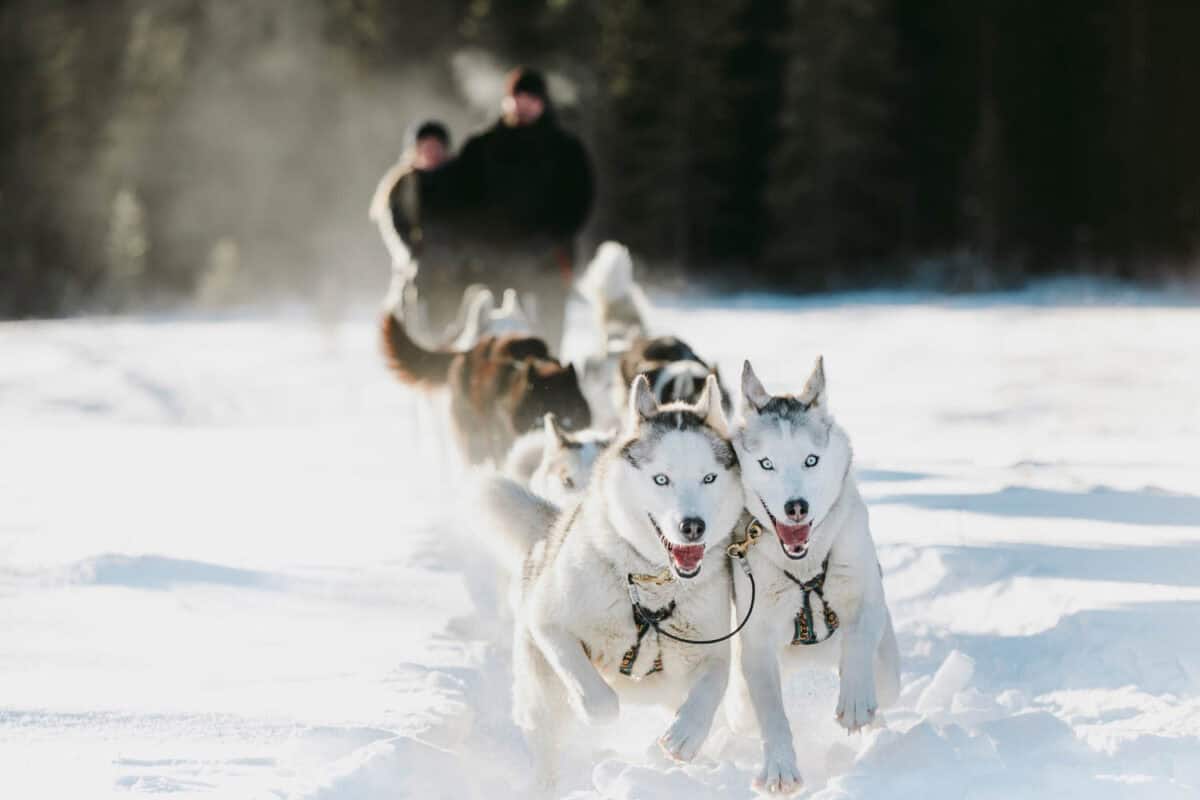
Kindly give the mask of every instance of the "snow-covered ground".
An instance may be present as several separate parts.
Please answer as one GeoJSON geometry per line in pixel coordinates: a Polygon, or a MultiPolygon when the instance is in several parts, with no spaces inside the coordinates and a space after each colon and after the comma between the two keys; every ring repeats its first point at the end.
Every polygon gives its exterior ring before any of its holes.
{"type": "MultiPolygon", "coordinates": [[[[413,396],[383,372],[372,321],[365,315],[336,325],[287,314],[219,321],[179,317],[0,323],[0,797],[93,798],[142,792],[202,797],[455,798],[524,797],[531,769],[520,738],[508,719],[508,629],[474,517],[420,446],[429,427],[413,396]]],[[[811,798],[1165,798],[1200,797],[1200,308],[1152,296],[1103,293],[1082,304],[1067,291],[960,299],[881,295],[791,301],[754,297],[662,307],[659,324],[718,360],[728,381],[748,355],[770,389],[798,388],[818,351],[825,354],[833,410],[852,435],[902,649],[904,695],[882,729],[849,738],[832,724],[833,675],[799,675],[787,689],[811,798]]],[[[564,746],[573,765],[563,794],[573,798],[747,798],[759,753],[754,743],[718,729],[694,765],[670,766],[652,745],[667,716],[657,709],[627,708],[619,727],[564,746]]]]}

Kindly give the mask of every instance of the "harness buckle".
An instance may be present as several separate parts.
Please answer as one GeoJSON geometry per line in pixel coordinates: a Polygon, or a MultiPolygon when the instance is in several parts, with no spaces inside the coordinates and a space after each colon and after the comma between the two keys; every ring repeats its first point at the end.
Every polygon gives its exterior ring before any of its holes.
{"type": "Polygon", "coordinates": [[[749,548],[754,545],[763,533],[763,529],[761,525],[756,519],[752,519],[746,528],[746,538],[740,542],[732,542],[726,547],[726,552],[729,557],[741,560],[744,560],[749,548]]]}

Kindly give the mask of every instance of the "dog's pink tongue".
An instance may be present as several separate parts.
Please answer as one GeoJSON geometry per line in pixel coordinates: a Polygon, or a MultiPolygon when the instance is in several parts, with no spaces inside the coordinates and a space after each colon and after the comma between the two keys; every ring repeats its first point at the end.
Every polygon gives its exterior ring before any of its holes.
{"type": "Polygon", "coordinates": [[[671,550],[671,556],[681,572],[688,573],[695,572],[699,567],[705,553],[705,544],[695,545],[674,545],[671,550]]]}
{"type": "Polygon", "coordinates": [[[784,525],[780,523],[776,523],[776,527],[777,533],[786,548],[790,551],[797,552],[804,549],[807,545],[810,532],[810,525],[808,524],[793,526],[784,525]]]}

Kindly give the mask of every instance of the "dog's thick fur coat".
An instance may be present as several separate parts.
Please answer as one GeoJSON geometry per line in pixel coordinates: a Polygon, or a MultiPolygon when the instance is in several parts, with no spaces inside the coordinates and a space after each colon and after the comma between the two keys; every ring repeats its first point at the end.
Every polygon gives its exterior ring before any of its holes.
{"type": "MultiPolygon", "coordinates": [[[[763,740],[764,764],[755,782],[762,791],[785,794],[798,790],[802,784],[781,690],[781,669],[807,664],[835,664],[841,676],[835,714],[839,723],[852,733],[873,722],[879,707],[894,702],[899,691],[899,657],[865,505],[854,480],[850,439],[829,413],[823,365],[820,359],[800,395],[769,395],[746,361],[742,379],[743,409],[731,435],[741,463],[746,507],[762,526],[762,537],[747,553],[758,584],[756,610],[735,645],[740,668],[736,670],[730,704],[733,716],[746,716],[747,705],[753,709],[763,740]],[[825,573],[820,593],[807,596],[798,584],[817,584],[825,573]]],[[[751,590],[744,576],[735,573],[736,599],[739,615],[745,612],[751,590]]]]}
{"type": "Polygon", "coordinates": [[[547,414],[543,430],[525,434],[516,440],[506,458],[503,472],[534,493],[561,508],[576,500],[587,487],[596,458],[612,443],[614,433],[591,430],[572,432],[562,430],[554,414],[547,414]]]}
{"type": "Polygon", "coordinates": [[[515,722],[527,733],[546,784],[552,784],[560,737],[571,716],[591,725],[613,720],[625,700],[678,705],[676,717],[659,742],[668,755],[684,761],[693,757],[706,738],[728,680],[729,644],[687,645],[650,632],[639,638],[629,597],[630,576],[659,575],[662,582],[637,585],[642,606],[653,611],[676,604],[661,626],[679,636],[698,639],[718,638],[729,630],[731,583],[724,548],[743,508],[735,455],[725,436],[726,424],[713,381],[696,405],[658,405],[643,377],[632,386],[625,424],[616,442],[598,460],[589,487],[577,505],[565,511],[545,538],[530,535],[530,526],[551,513],[554,506],[522,492],[510,479],[492,477],[487,511],[495,521],[492,545],[511,566],[513,552],[527,552],[513,600],[516,614],[513,655],[515,722]]]}
{"type": "Polygon", "coordinates": [[[401,381],[427,390],[443,386],[449,387],[451,418],[460,447],[469,464],[500,463],[517,436],[540,425],[546,413],[554,413],[563,427],[569,430],[585,428],[590,424],[590,411],[580,389],[573,365],[564,366],[552,358],[544,341],[534,337],[514,335],[484,337],[468,350],[460,352],[429,351],[413,341],[395,314],[384,314],[381,332],[386,361],[401,381]]]}

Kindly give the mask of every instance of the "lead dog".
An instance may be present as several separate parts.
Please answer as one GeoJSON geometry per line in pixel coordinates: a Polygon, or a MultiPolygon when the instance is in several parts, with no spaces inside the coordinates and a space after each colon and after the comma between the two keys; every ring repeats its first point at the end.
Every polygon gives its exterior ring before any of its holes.
{"type": "Polygon", "coordinates": [[[560,516],[550,532],[536,523],[552,518],[555,509],[502,478],[492,478],[483,510],[496,522],[489,543],[521,577],[513,599],[516,619],[513,650],[514,720],[527,734],[545,786],[553,785],[558,748],[571,716],[589,725],[616,719],[621,703],[633,699],[679,707],[674,720],[658,742],[670,757],[691,760],[705,740],[727,684],[730,660],[728,642],[704,645],[679,643],[658,630],[690,639],[716,639],[729,631],[731,583],[724,547],[742,511],[742,488],[714,380],[695,404],[658,405],[645,378],[638,377],[631,390],[624,425],[616,442],[600,457],[582,501],[560,516]]]}
{"type": "MultiPolygon", "coordinates": [[[[836,664],[841,675],[835,718],[851,733],[872,722],[880,705],[895,702],[899,687],[899,655],[865,506],[852,473],[852,452],[848,435],[830,416],[822,362],[820,358],[800,395],[768,395],[747,360],[742,373],[743,412],[731,435],[740,462],[746,507],[761,526],[761,539],[748,548],[747,557],[758,582],[756,609],[738,640],[740,675],[735,680],[734,702],[749,700],[762,732],[764,763],[754,786],[772,793],[791,793],[802,786],[790,728],[783,704],[780,670],[805,664],[836,664]]],[[[735,570],[735,590],[739,616],[744,614],[751,587],[735,570]]]]}

